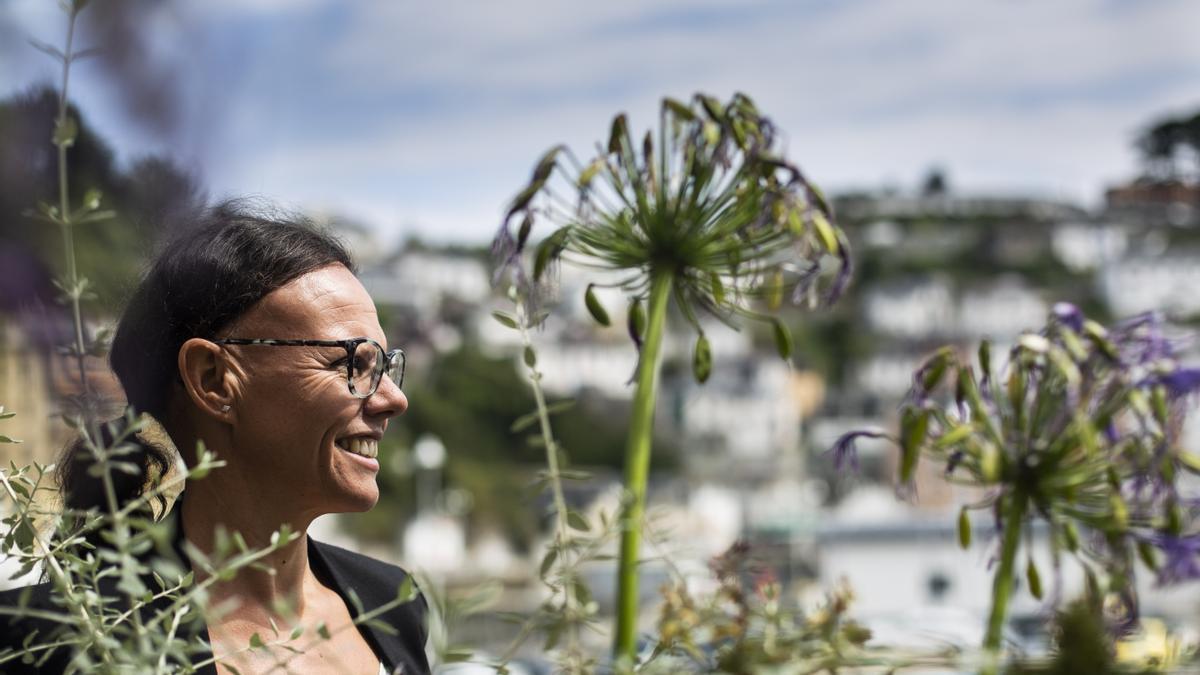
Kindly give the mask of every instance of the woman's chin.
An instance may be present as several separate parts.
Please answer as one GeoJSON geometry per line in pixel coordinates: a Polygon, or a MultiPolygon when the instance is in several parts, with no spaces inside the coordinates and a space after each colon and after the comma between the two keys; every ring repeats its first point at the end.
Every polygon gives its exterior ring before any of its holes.
{"type": "Polygon", "coordinates": [[[359,513],[369,511],[378,503],[379,497],[379,491],[377,485],[372,481],[369,488],[365,486],[349,494],[345,495],[344,502],[344,507],[339,511],[346,513],[359,513]]]}

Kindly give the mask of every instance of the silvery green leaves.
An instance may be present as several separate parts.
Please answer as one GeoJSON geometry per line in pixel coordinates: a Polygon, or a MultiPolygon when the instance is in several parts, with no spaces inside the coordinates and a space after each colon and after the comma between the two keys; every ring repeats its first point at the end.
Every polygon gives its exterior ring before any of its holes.
{"type": "MultiPolygon", "coordinates": [[[[592,523],[583,515],[567,507],[562,484],[564,480],[584,480],[590,477],[587,473],[567,469],[567,456],[554,437],[550,416],[573,407],[571,399],[549,403],[541,386],[542,378],[529,328],[540,323],[545,317],[531,318],[520,288],[514,284],[508,291],[514,306],[512,313],[496,311],[492,315],[505,327],[518,331],[523,345],[522,360],[536,403],[536,409],[516,419],[510,428],[514,432],[534,431],[527,441],[546,452],[546,470],[539,473],[536,485],[539,489],[549,488],[552,498],[555,529],[539,566],[539,576],[551,596],[524,623],[520,636],[497,665],[498,672],[505,672],[504,662],[529,635],[536,633],[544,637],[543,649],[553,654],[563,672],[591,672],[594,659],[582,646],[581,633],[597,621],[598,607],[581,572],[582,566],[597,559],[616,533],[615,524],[602,514],[598,523],[592,523]]],[[[602,325],[609,325],[608,315],[589,284],[585,294],[585,304],[595,320],[602,325]]]]}
{"type": "MultiPolygon", "coordinates": [[[[990,497],[966,508],[994,508],[1003,536],[999,569],[1012,573],[1021,535],[1039,518],[1047,522],[1055,554],[1074,554],[1088,576],[1107,572],[1114,592],[1122,592],[1132,581],[1130,566],[1138,558],[1154,570],[1159,556],[1147,555],[1146,543],[1162,548],[1172,568],[1160,579],[1178,580],[1184,540],[1197,534],[1180,506],[1189,500],[1180,493],[1178,478],[1182,471],[1198,471],[1200,461],[1178,446],[1178,401],[1200,390],[1200,371],[1181,365],[1161,316],[1143,315],[1108,328],[1086,318],[1076,307],[1062,303],[1055,306],[1045,327],[1018,337],[1003,367],[997,369],[989,342],[979,345],[976,364],[949,347],[939,350],[920,365],[900,412],[901,481],[910,481],[919,458],[941,463],[948,481],[986,488],[990,497]],[[1083,546],[1080,541],[1104,541],[1102,546],[1083,546]]],[[[1040,575],[1030,559],[1025,568],[1026,585],[1036,597],[1042,592],[1040,575]]],[[[965,508],[959,520],[961,542],[970,543],[965,508]]],[[[1001,615],[1008,600],[992,598],[1001,615]]],[[[1200,559],[1191,561],[1200,577],[1200,559]]]]}

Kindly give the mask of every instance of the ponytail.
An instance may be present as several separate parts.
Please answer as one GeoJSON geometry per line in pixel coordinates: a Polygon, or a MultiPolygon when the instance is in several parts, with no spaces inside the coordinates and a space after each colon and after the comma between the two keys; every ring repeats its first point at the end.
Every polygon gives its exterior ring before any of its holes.
{"type": "MultiPolygon", "coordinates": [[[[108,472],[112,484],[116,507],[121,508],[142,496],[150,485],[163,477],[175,462],[171,450],[150,442],[141,436],[132,426],[133,416],[125,416],[100,424],[97,444],[100,450],[109,456],[108,472]]],[[[81,436],[65,447],[56,469],[56,477],[61,489],[64,510],[77,515],[86,510],[110,511],[103,475],[98,469],[97,454],[81,436]]],[[[166,497],[159,495],[156,502],[160,512],[166,509],[166,497]]]]}

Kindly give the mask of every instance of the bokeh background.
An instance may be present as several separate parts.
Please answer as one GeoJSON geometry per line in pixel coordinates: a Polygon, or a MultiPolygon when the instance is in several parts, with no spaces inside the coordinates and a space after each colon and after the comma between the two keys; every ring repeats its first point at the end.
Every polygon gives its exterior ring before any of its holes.
{"type": "MultiPolygon", "coordinates": [[[[323,519],[319,535],[429,573],[451,589],[500,580],[499,610],[531,609],[542,597],[535,569],[546,539],[548,499],[535,484],[543,453],[509,428],[534,406],[514,337],[488,317],[507,302],[491,288],[487,248],[505,207],[545,148],[562,141],[587,156],[616,112],[627,111],[636,130],[651,125],[661,96],[748,93],[785,134],[788,153],[830,195],[855,248],[857,272],[849,295],[831,311],[787,313],[798,346],[791,364],[779,361],[767,335],[710,327],[716,368],[707,386],[690,382],[687,344],[669,344],[650,497],[659,521],[656,555],[669,553],[686,573],[704,577],[704,560],[742,538],[785,585],[789,601],[802,602],[844,577],[858,590],[858,610],[882,640],[980,642],[991,537],[964,553],[952,543],[956,504],[966,498],[930,472],[919,479],[916,500],[897,501],[890,488],[895,460],[887,447],[864,445],[858,473],[835,472],[826,450],[841,432],[863,426],[890,427],[915,365],[938,345],[990,338],[1002,346],[1041,322],[1055,301],[1073,301],[1102,322],[1152,309],[1166,312],[1182,329],[1200,324],[1200,8],[1180,1],[758,1],[346,3],[333,0],[95,0],[84,14],[78,44],[98,51],[73,69],[72,97],[84,130],[70,157],[73,185],[100,188],[119,218],[80,232],[80,266],[98,294],[84,312],[92,332],[112,324],[153,248],[206,202],[246,195],[302,212],[340,233],[354,248],[390,339],[409,353],[409,413],[390,428],[382,453],[382,503],[369,514],[323,519]]],[[[67,436],[55,419],[56,397],[71,387],[56,352],[67,325],[51,281],[62,267],[60,234],[21,215],[56,189],[51,132],[57,67],[35,44],[61,44],[66,23],[55,2],[4,0],[0,12],[0,404],[19,412],[4,432],[27,443],[0,447],[1,459],[50,461],[67,436]]],[[[621,328],[598,329],[583,310],[584,274],[565,268],[552,316],[536,338],[549,394],[578,401],[555,425],[573,465],[593,477],[569,484],[568,499],[585,514],[615,506],[635,352],[621,328]]],[[[1159,593],[1144,579],[1145,612],[1184,636],[1200,622],[1200,592],[1159,593]]],[[[458,638],[484,650],[499,649],[513,629],[484,615],[454,626],[458,638]]],[[[1013,634],[1037,649],[1036,619],[1046,608],[1026,596],[1018,602],[1013,634]]],[[[611,606],[612,568],[597,564],[591,579],[603,612],[611,606]]],[[[651,600],[666,571],[650,563],[643,590],[651,600]]]]}

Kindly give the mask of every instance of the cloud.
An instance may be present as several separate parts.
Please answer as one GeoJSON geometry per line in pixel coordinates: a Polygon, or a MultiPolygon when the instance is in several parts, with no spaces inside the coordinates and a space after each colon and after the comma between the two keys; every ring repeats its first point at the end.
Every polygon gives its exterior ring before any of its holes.
{"type": "Polygon", "coordinates": [[[214,4],[186,4],[184,14],[210,37],[186,77],[211,83],[207,103],[206,166],[218,192],[260,192],[298,203],[350,210],[387,228],[417,222],[448,238],[482,240],[491,234],[503,204],[526,178],[536,155],[560,140],[584,154],[604,134],[613,113],[629,111],[635,128],[648,126],[663,93],[685,98],[698,89],[722,96],[746,90],[787,134],[791,154],[820,182],[832,188],[915,181],[932,162],[948,168],[953,185],[972,190],[1030,191],[1080,200],[1095,199],[1106,183],[1125,178],[1136,169],[1131,136],[1157,114],[1200,107],[1200,42],[1188,35],[1200,19],[1200,5],[1184,1],[1129,3],[923,0],[901,3],[879,0],[844,2],[680,0],[575,3],[517,0],[501,3],[340,3],[327,0],[254,0],[253,8],[224,0],[214,4]]]}

